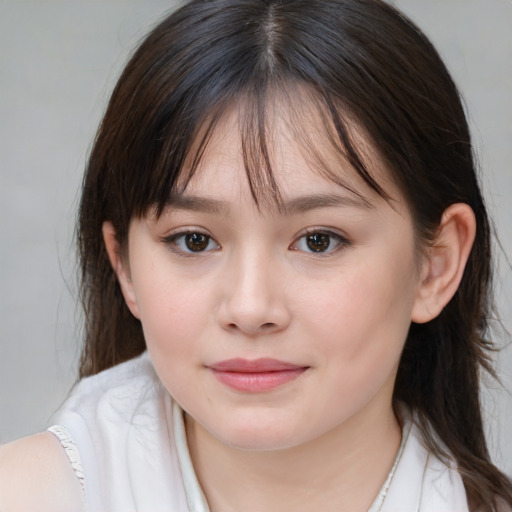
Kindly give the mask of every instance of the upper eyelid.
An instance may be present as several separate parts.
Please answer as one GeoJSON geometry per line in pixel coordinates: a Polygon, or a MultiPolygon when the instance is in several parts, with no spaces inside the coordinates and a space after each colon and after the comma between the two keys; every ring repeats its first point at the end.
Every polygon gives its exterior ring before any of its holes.
{"type": "Polygon", "coordinates": [[[335,228],[317,226],[319,227],[310,227],[306,228],[301,231],[295,236],[295,241],[305,236],[312,234],[319,233],[323,233],[333,235],[343,240],[348,241],[352,240],[347,234],[340,230],[335,228]]]}
{"type": "MultiPolygon", "coordinates": [[[[329,234],[333,234],[342,238],[349,239],[348,235],[338,228],[322,226],[313,226],[311,227],[303,228],[294,235],[294,239],[297,239],[308,234],[321,232],[329,234]]],[[[197,233],[203,234],[215,239],[215,238],[207,228],[196,226],[185,226],[171,229],[167,234],[160,237],[161,238],[167,238],[180,235],[182,234],[197,233]]]]}
{"type": "Polygon", "coordinates": [[[192,226],[194,227],[183,227],[175,228],[169,231],[165,235],[159,236],[163,241],[170,240],[177,237],[181,235],[185,235],[189,234],[196,233],[202,234],[208,236],[213,239],[215,239],[208,230],[204,228],[198,227],[192,226]]]}
{"type": "MultiPolygon", "coordinates": [[[[322,233],[331,234],[345,240],[350,241],[350,237],[345,233],[337,228],[321,226],[305,227],[293,236],[293,241],[297,240],[301,237],[316,233],[322,233]]],[[[197,226],[191,226],[189,227],[180,227],[172,229],[166,234],[158,237],[164,241],[183,235],[194,233],[199,233],[208,236],[217,242],[216,238],[212,235],[210,230],[197,226]]]]}
{"type": "Polygon", "coordinates": [[[170,243],[179,238],[186,235],[191,234],[195,234],[195,233],[207,236],[210,239],[220,246],[220,243],[206,230],[196,228],[188,229],[179,228],[166,234],[158,237],[163,243],[170,243]]]}

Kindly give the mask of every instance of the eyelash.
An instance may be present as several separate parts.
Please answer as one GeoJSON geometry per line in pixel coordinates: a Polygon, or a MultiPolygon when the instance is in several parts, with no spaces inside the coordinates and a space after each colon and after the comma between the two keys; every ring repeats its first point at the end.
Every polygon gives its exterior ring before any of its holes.
{"type": "Polygon", "coordinates": [[[208,234],[198,229],[190,229],[171,234],[162,238],[162,241],[175,253],[185,257],[190,257],[202,255],[202,254],[212,252],[212,248],[208,249],[213,242],[216,246],[214,250],[220,249],[220,245],[208,234]],[[186,243],[186,237],[196,235],[206,238],[206,246],[204,249],[196,251],[185,248],[186,247],[180,247],[180,242],[186,243]]]}
{"type": "Polygon", "coordinates": [[[327,257],[336,253],[346,247],[350,246],[351,242],[345,237],[333,231],[319,228],[315,229],[309,229],[307,230],[290,245],[290,250],[302,250],[295,247],[302,241],[307,244],[308,240],[307,239],[318,235],[328,237],[328,242],[329,244],[326,249],[322,251],[309,250],[304,250],[305,253],[318,257],[327,257]],[[331,245],[333,240],[335,241],[335,246],[331,249],[331,245]]]}
{"type": "MultiPolygon", "coordinates": [[[[327,257],[352,244],[347,238],[333,231],[324,229],[308,229],[289,246],[289,250],[300,251],[318,257],[327,257]],[[306,245],[310,241],[317,244],[318,248],[322,249],[322,239],[312,240],[312,237],[327,237],[327,247],[323,250],[316,251],[310,247],[311,251],[297,247],[303,241],[306,245]],[[333,240],[335,245],[332,249],[331,247],[333,240]]],[[[209,234],[197,229],[189,229],[162,237],[162,241],[175,253],[185,257],[201,256],[220,249],[220,245],[209,234]],[[189,247],[182,245],[187,243],[186,236],[196,236],[203,237],[203,240],[197,240],[207,245],[195,251],[189,247]],[[214,244],[214,249],[210,246],[214,244]]]]}

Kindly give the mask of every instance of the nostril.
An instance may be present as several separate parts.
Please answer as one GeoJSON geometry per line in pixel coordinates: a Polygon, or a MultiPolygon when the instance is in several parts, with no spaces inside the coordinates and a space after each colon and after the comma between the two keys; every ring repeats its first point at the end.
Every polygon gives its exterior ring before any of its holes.
{"type": "Polygon", "coordinates": [[[277,324],[272,322],[267,322],[254,329],[246,326],[242,328],[236,323],[230,323],[226,326],[228,330],[235,331],[241,330],[248,333],[255,334],[258,332],[262,333],[275,330],[277,328],[277,324]]]}

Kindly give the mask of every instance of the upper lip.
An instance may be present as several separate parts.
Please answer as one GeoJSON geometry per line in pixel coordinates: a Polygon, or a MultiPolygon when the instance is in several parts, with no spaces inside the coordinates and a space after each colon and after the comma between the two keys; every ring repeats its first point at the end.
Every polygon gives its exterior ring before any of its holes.
{"type": "Polygon", "coordinates": [[[240,358],[233,358],[208,365],[208,368],[218,371],[246,373],[256,373],[273,372],[291,370],[296,370],[306,368],[306,366],[298,365],[291,363],[270,358],[262,358],[251,360],[240,358]]]}

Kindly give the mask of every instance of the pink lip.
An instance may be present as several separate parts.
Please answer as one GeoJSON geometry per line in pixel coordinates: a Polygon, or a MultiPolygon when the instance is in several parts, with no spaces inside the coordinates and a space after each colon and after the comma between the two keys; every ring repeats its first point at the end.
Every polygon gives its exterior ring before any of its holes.
{"type": "Polygon", "coordinates": [[[239,358],[219,362],[208,366],[218,380],[229,387],[238,391],[253,393],[268,391],[292,381],[299,377],[308,367],[300,366],[290,363],[268,358],[264,358],[253,360],[248,360],[239,358]]]}

